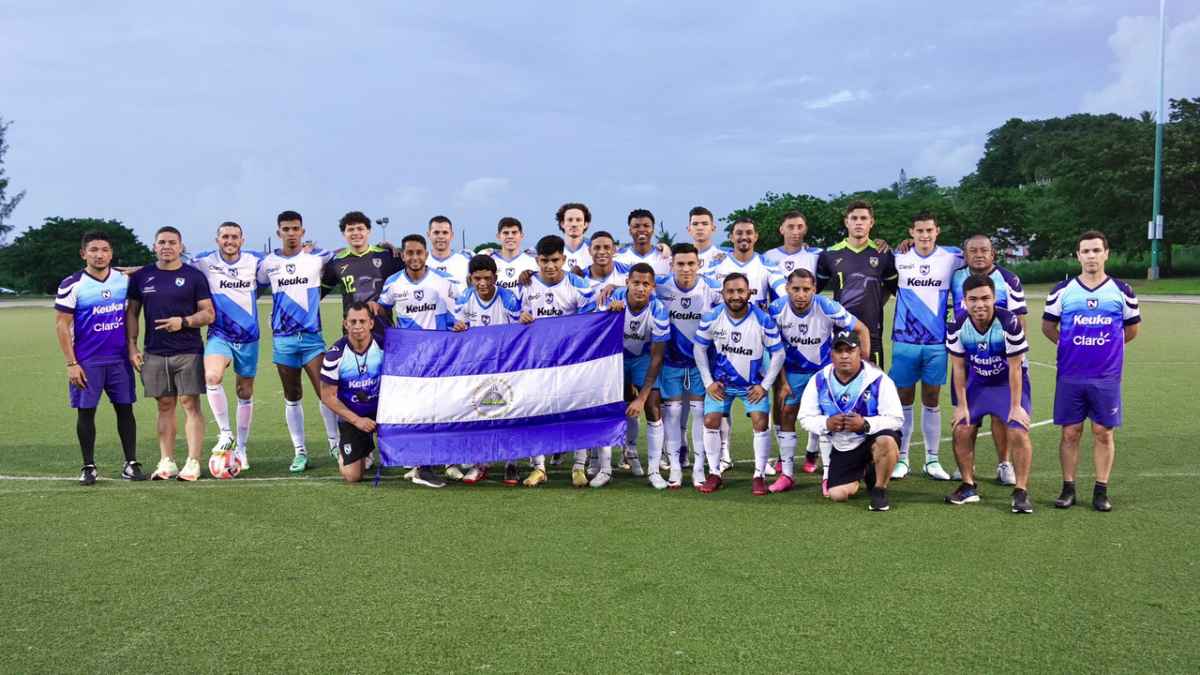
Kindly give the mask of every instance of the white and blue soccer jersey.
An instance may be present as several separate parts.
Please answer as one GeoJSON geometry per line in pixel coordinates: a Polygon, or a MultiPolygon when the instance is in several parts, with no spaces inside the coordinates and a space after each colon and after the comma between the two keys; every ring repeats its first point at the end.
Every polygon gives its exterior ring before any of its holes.
{"type": "Polygon", "coordinates": [[[714,245],[710,245],[707,249],[702,250],[698,252],[699,261],[701,270],[703,270],[715,262],[719,258],[726,257],[732,254],[732,250],[728,248],[714,245]]]}
{"type": "Polygon", "coordinates": [[[520,294],[519,281],[522,272],[526,270],[536,273],[539,269],[535,257],[523,251],[510,259],[505,258],[500,251],[494,251],[491,255],[497,266],[497,285],[520,294]]]}
{"type": "Polygon", "coordinates": [[[624,287],[626,283],[628,272],[628,268],[622,263],[614,262],[612,271],[608,275],[601,277],[596,276],[592,267],[585,268],[583,278],[587,281],[594,292],[598,292],[604,287],[610,285],[620,288],[624,287]]]}
{"type": "Polygon", "coordinates": [[[638,358],[649,354],[651,343],[666,343],[670,341],[670,318],[666,307],[657,297],[651,296],[647,305],[639,312],[635,312],[629,307],[626,288],[621,288],[613,293],[612,299],[625,303],[623,332],[624,342],[623,354],[626,360],[638,358]]]}
{"type": "Polygon", "coordinates": [[[535,318],[557,317],[590,312],[595,309],[593,289],[589,283],[581,277],[567,271],[563,278],[552,284],[545,283],[542,279],[540,273],[532,275],[529,286],[525,287],[522,297],[522,311],[527,312],[535,318]]]}
{"type": "Polygon", "coordinates": [[[260,337],[257,302],[258,270],[264,255],[256,251],[243,250],[234,262],[228,262],[216,251],[202,252],[188,262],[203,273],[208,281],[216,314],[214,322],[209,326],[208,335],[220,337],[231,343],[248,343],[258,341],[260,337]]]}
{"type": "Polygon", "coordinates": [[[650,251],[644,256],[637,253],[631,245],[625,245],[614,256],[614,261],[630,268],[636,264],[644,262],[652,267],[656,277],[666,275],[671,272],[671,261],[669,257],[662,256],[661,251],[656,247],[652,247],[650,251]]]}
{"type": "Polygon", "coordinates": [[[745,316],[738,320],[732,319],[725,305],[721,305],[711,311],[700,324],[695,336],[695,343],[707,348],[713,380],[735,390],[747,390],[752,386],[761,384],[765,375],[764,356],[784,348],[780,338],[778,329],[768,313],[752,305],[745,316]]]}
{"type": "Polygon", "coordinates": [[[269,285],[273,296],[272,325],[273,335],[279,337],[307,333],[321,334],[320,306],[322,268],[333,257],[333,252],[317,249],[311,252],[300,251],[291,256],[285,256],[278,250],[266,255],[258,266],[257,280],[260,285],[269,285]]]}
{"type": "Polygon", "coordinates": [[[581,270],[585,270],[594,262],[590,253],[590,240],[585,238],[577,249],[572,250],[568,243],[564,247],[564,252],[565,261],[563,267],[564,271],[571,271],[577,266],[581,270]]]}
{"type": "Polygon", "coordinates": [[[898,275],[898,291],[894,314],[892,338],[894,342],[919,345],[940,345],[945,342],[951,284],[954,273],[963,263],[961,250],[951,247],[936,246],[930,255],[921,256],[914,247],[905,253],[895,254],[895,264],[898,275]]]}
{"type": "Polygon", "coordinates": [[[681,288],[673,275],[661,277],[656,280],[656,296],[666,307],[670,321],[671,335],[664,359],[665,364],[674,368],[692,368],[696,367],[693,351],[693,340],[701,322],[705,315],[722,302],[719,285],[712,279],[704,276],[698,276],[697,281],[689,290],[681,288]]]}
{"type": "Polygon", "coordinates": [[[1124,326],[1140,323],[1139,303],[1133,291],[1126,283],[1110,277],[1095,288],[1086,287],[1077,276],[1055,286],[1047,297],[1043,319],[1058,323],[1060,331],[1057,352],[1058,378],[1075,380],[1120,379],[1123,367],[1124,341],[1124,326]]]}
{"type": "MultiPolygon", "coordinates": [[[[1013,272],[995,265],[989,275],[995,287],[995,306],[1009,311],[1018,316],[1028,313],[1022,285],[1019,278],[1013,272]]],[[[953,304],[955,309],[966,309],[963,287],[965,281],[972,273],[968,267],[963,267],[955,271],[951,281],[953,304]]]]}
{"type": "Polygon", "coordinates": [[[815,278],[817,262],[820,252],[819,248],[807,246],[794,253],[788,253],[782,246],[772,249],[762,254],[766,262],[778,269],[785,278],[797,269],[804,269],[814,274],[815,278]]]}
{"type": "Polygon", "coordinates": [[[404,269],[385,280],[378,304],[392,312],[393,320],[398,327],[407,327],[402,319],[406,318],[423,330],[439,330],[449,328],[452,323],[450,312],[455,302],[454,286],[451,280],[442,272],[426,267],[426,272],[420,281],[413,281],[404,269]]]}
{"type": "Polygon", "coordinates": [[[428,267],[441,272],[449,278],[453,284],[456,296],[465,290],[469,284],[468,274],[469,264],[472,254],[466,251],[459,251],[453,253],[445,259],[438,259],[431,252],[428,256],[426,263],[428,267]]]}
{"type": "Polygon", "coordinates": [[[520,300],[514,292],[497,286],[491,300],[486,303],[482,301],[474,287],[470,287],[457,297],[452,313],[455,321],[464,323],[472,327],[518,323],[521,311],[520,300]]]}
{"type": "Polygon", "coordinates": [[[348,408],[357,415],[374,419],[377,413],[381,382],[383,373],[384,351],[373,337],[363,354],[356,352],[345,337],[341,337],[325,352],[320,375],[322,381],[337,386],[337,397],[348,408]]]}
{"type": "Polygon", "coordinates": [[[735,272],[746,275],[749,283],[751,303],[758,307],[765,309],[775,297],[784,295],[784,280],[778,269],[766,262],[761,255],[755,253],[749,262],[742,263],[732,255],[728,255],[719,261],[709,265],[702,270],[704,274],[713,278],[720,286],[726,277],[735,272]]]}
{"type": "Polygon", "coordinates": [[[769,312],[777,327],[786,351],[785,368],[789,374],[812,374],[831,362],[830,356],[832,335],[839,330],[853,330],[858,321],[842,305],[827,297],[820,295],[814,295],[812,302],[804,314],[797,314],[786,296],[779,298],[770,307],[769,312]]]}
{"type": "MultiPolygon", "coordinates": [[[[966,364],[968,385],[975,383],[987,386],[1006,385],[1008,381],[1008,358],[1028,353],[1029,346],[1022,326],[1014,314],[1001,308],[996,308],[994,318],[983,332],[976,328],[967,311],[958,310],[954,321],[949,328],[946,340],[946,347],[950,354],[964,358],[966,364]]],[[[1028,364],[1023,359],[1022,368],[1027,370],[1028,364]]]]}
{"type": "Polygon", "coordinates": [[[58,286],[55,303],[56,310],[73,316],[73,345],[76,361],[89,365],[103,365],[118,364],[127,360],[125,309],[129,279],[125,275],[109,268],[108,277],[102,281],[82,270],[67,277],[58,286]]]}

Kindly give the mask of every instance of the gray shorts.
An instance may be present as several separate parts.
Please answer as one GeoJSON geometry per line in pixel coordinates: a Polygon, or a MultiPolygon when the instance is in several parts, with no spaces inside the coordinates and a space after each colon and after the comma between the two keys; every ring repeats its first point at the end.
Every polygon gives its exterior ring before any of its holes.
{"type": "Polygon", "coordinates": [[[202,354],[182,354],[167,356],[145,353],[141,376],[144,387],[144,393],[147,398],[157,398],[169,396],[177,396],[200,395],[205,393],[203,358],[202,354]]]}

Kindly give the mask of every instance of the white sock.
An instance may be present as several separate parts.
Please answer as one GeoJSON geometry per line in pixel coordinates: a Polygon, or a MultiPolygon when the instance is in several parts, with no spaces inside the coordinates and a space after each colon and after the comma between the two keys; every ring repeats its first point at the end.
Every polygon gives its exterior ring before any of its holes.
{"type": "Polygon", "coordinates": [[[665,426],[662,419],[654,422],[647,422],[646,434],[647,438],[648,458],[649,470],[651,474],[658,474],[664,445],[664,436],[665,426]]]}
{"type": "MultiPolygon", "coordinates": [[[[706,453],[704,444],[705,430],[703,422],[704,416],[704,405],[703,400],[689,401],[690,415],[692,422],[692,448],[697,456],[706,453]]],[[[712,473],[716,473],[719,468],[719,464],[713,464],[707,469],[712,473]]]]}
{"type": "Polygon", "coordinates": [[[780,455],[784,475],[790,477],[794,477],[795,467],[795,456],[797,441],[797,433],[794,431],[785,431],[779,430],[779,441],[780,455]]]}
{"type": "Polygon", "coordinates": [[[818,451],[819,442],[817,436],[813,434],[808,434],[808,437],[806,449],[806,455],[811,454],[816,454],[818,451]]]}
{"type": "Polygon", "coordinates": [[[907,463],[909,455],[909,450],[914,422],[914,405],[902,405],[904,419],[901,434],[902,435],[899,453],[899,460],[907,463]]]}
{"type": "Polygon", "coordinates": [[[710,473],[715,474],[719,466],[721,451],[721,436],[720,429],[709,429],[705,427],[703,433],[703,445],[705,453],[710,469],[710,473]]]}
{"type": "Polygon", "coordinates": [[[772,429],[776,445],[781,447],[782,444],[781,435],[783,432],[781,425],[775,424],[772,429]]]}
{"type": "Polygon", "coordinates": [[[217,385],[206,385],[206,389],[207,399],[214,418],[218,425],[221,434],[227,435],[231,433],[227,397],[223,386],[219,384],[217,385]]]}
{"type": "Polygon", "coordinates": [[[323,403],[319,403],[319,409],[326,432],[328,444],[330,448],[335,448],[339,447],[340,443],[336,414],[323,403]]]}
{"type": "MultiPolygon", "coordinates": [[[[685,407],[682,401],[665,401],[662,408],[663,414],[662,429],[664,444],[663,450],[667,454],[670,464],[670,476],[682,478],[682,462],[677,450],[681,444],[682,433],[679,421],[682,417],[685,407]]],[[[651,459],[651,469],[657,471],[659,466],[651,459]]]]}
{"type": "Polygon", "coordinates": [[[573,452],[573,470],[585,468],[589,454],[589,450],[585,449],[583,450],[577,450],[573,452]]]}
{"type": "Polygon", "coordinates": [[[681,417],[679,423],[679,428],[681,432],[679,445],[673,447],[672,450],[677,451],[679,447],[683,445],[683,441],[682,439],[686,437],[688,426],[688,424],[691,413],[690,406],[684,405],[681,412],[681,417]]]}
{"type": "Polygon", "coordinates": [[[823,468],[822,475],[823,479],[827,479],[829,474],[829,468],[832,450],[832,441],[827,437],[819,437],[818,444],[823,468]]]}
{"type": "Polygon", "coordinates": [[[613,446],[604,446],[599,449],[599,459],[600,465],[599,469],[600,473],[605,473],[611,475],[612,471],[612,464],[613,446]]]}
{"type": "Polygon", "coordinates": [[[640,416],[626,416],[626,423],[625,446],[628,448],[636,448],[638,440],[640,428],[640,416]]]}
{"type": "Polygon", "coordinates": [[[541,471],[545,472],[545,455],[538,455],[530,458],[530,461],[533,468],[543,470],[541,471]]]}
{"type": "Polygon", "coordinates": [[[926,462],[938,461],[941,426],[941,413],[940,408],[931,408],[923,406],[922,414],[921,427],[925,449],[926,462]]]}
{"type": "Polygon", "coordinates": [[[240,399],[239,397],[237,407],[237,449],[244,453],[249,436],[251,423],[253,416],[253,399],[240,399]]]}
{"type": "Polygon", "coordinates": [[[732,465],[732,460],[730,452],[731,421],[729,417],[722,417],[720,430],[722,435],[721,454],[721,460],[732,465]]]}
{"type": "Polygon", "coordinates": [[[293,443],[295,454],[306,454],[304,424],[304,413],[302,401],[287,401],[285,398],[285,419],[289,434],[293,443]]]}
{"type": "Polygon", "coordinates": [[[764,475],[771,449],[772,435],[770,431],[765,430],[753,432],[753,447],[755,463],[755,477],[761,477],[764,475]]]}

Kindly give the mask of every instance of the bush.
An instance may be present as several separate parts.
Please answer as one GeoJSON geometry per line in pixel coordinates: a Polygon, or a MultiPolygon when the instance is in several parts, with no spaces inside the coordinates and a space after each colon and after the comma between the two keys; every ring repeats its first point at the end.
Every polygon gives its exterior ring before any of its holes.
{"type": "MultiPolygon", "coordinates": [[[[1024,284],[1043,283],[1054,283],[1080,273],[1079,263],[1074,259],[1052,259],[1046,260],[1017,262],[1005,266],[1019,276],[1024,284]]],[[[1112,252],[1105,269],[1110,275],[1123,279],[1133,279],[1144,278],[1150,263],[1149,252],[1130,256],[1112,252]]],[[[1200,276],[1200,246],[1174,245],[1171,250],[1172,256],[1170,273],[1163,276],[1200,276]]]]}

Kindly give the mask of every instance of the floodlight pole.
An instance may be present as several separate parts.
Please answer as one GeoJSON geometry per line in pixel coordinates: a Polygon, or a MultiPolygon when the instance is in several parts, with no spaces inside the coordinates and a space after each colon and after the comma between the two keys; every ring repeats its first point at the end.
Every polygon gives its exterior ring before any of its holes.
{"type": "Polygon", "coordinates": [[[1163,221],[1161,211],[1163,138],[1165,118],[1164,103],[1165,49],[1165,0],[1160,0],[1159,78],[1156,123],[1152,221],[1149,225],[1149,237],[1151,241],[1151,258],[1147,278],[1154,281],[1160,277],[1159,261],[1160,243],[1163,237],[1163,221]]]}
{"type": "Polygon", "coordinates": [[[381,227],[383,236],[382,241],[386,243],[388,241],[386,233],[390,220],[387,216],[379,218],[374,222],[381,227]]]}

